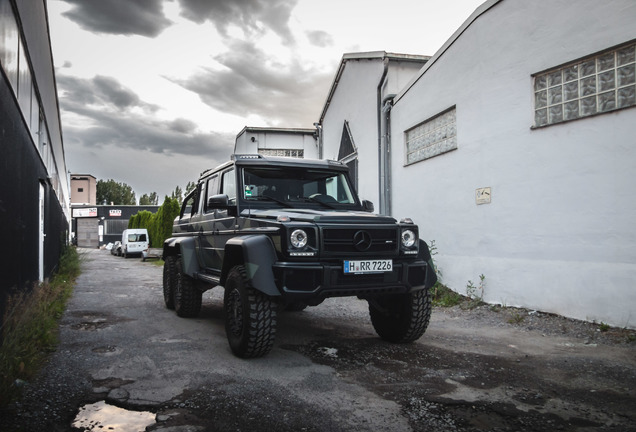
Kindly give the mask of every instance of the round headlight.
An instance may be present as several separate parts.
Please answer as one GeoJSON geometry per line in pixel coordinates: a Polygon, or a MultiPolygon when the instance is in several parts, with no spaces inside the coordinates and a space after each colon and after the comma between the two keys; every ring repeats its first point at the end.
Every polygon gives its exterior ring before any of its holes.
{"type": "Polygon", "coordinates": [[[298,229],[293,231],[290,237],[290,241],[293,247],[298,249],[306,246],[308,239],[308,237],[305,231],[301,229],[298,229]]]}
{"type": "Polygon", "coordinates": [[[404,230],[402,233],[401,237],[402,243],[403,246],[408,248],[412,247],[415,243],[416,239],[416,237],[415,233],[411,230],[404,230]]]}

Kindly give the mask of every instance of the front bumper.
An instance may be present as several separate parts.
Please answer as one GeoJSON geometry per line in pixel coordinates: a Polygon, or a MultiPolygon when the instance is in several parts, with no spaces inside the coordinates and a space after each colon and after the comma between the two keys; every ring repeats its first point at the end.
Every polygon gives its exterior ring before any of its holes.
{"type": "Polygon", "coordinates": [[[394,261],[392,272],[368,274],[344,274],[343,263],[312,263],[278,262],[272,266],[277,287],[283,296],[295,301],[305,301],[311,305],[311,298],[322,299],[329,297],[354,296],[363,296],[384,293],[405,293],[425,289],[426,271],[432,271],[424,260],[417,260],[409,261],[394,261]]]}

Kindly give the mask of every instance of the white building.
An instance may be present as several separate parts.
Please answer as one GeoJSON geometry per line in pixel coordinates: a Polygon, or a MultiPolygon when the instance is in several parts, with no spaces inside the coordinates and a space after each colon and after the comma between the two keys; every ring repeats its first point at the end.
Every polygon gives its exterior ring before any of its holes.
{"type": "Polygon", "coordinates": [[[381,213],[388,213],[387,209],[390,198],[387,172],[390,167],[384,163],[387,159],[383,157],[388,151],[384,141],[378,138],[386,134],[386,113],[382,111],[384,104],[404,87],[417,73],[430,57],[380,52],[352,53],[344,54],[329,93],[319,121],[321,132],[321,158],[345,162],[350,168],[351,176],[361,197],[374,202],[381,213]]]}
{"type": "Polygon", "coordinates": [[[235,142],[234,154],[262,154],[266,156],[273,156],[307,158],[319,159],[318,133],[317,129],[281,128],[245,127],[237,136],[235,142]]]}
{"type": "Polygon", "coordinates": [[[357,72],[347,64],[343,75],[341,66],[321,118],[325,158],[337,158],[344,123],[352,132],[359,166],[360,195],[380,202],[379,211],[399,217],[413,217],[425,240],[435,240],[443,283],[464,294],[469,280],[477,283],[481,274],[485,275],[485,301],[531,308],[577,318],[636,328],[636,92],[636,3],[632,0],[597,1],[543,0],[536,1],[490,0],[483,4],[405,86],[379,93],[377,72],[366,67],[357,72]],[[377,193],[387,186],[389,194],[377,193]]]}

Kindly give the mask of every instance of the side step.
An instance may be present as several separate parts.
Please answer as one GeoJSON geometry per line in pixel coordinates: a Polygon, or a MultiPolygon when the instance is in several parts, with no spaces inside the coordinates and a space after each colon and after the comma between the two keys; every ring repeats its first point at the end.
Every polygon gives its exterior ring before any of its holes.
{"type": "Polygon", "coordinates": [[[195,279],[199,280],[211,285],[216,286],[220,284],[220,277],[201,273],[195,273],[194,278],[195,276],[195,279]]]}

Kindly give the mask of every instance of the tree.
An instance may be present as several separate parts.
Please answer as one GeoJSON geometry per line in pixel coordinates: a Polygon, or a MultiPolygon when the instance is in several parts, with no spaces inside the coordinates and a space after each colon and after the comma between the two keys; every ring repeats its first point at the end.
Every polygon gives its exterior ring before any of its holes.
{"type": "Polygon", "coordinates": [[[180,209],[181,207],[177,200],[166,196],[164,202],[153,216],[151,223],[151,228],[149,232],[151,239],[152,247],[162,247],[164,240],[172,235],[172,228],[174,219],[179,215],[180,209]]]}
{"type": "Polygon", "coordinates": [[[128,228],[147,228],[151,243],[151,247],[156,248],[161,248],[165,239],[172,235],[172,228],[173,222],[180,212],[180,206],[176,200],[166,196],[164,202],[154,214],[148,211],[143,210],[132,216],[129,221],[128,228]]]}
{"type": "Polygon", "coordinates": [[[194,182],[188,182],[186,186],[186,189],[184,195],[186,196],[195,188],[197,184],[194,182]]]}
{"type": "Polygon", "coordinates": [[[182,190],[180,186],[176,186],[175,190],[172,193],[170,198],[174,199],[178,202],[179,206],[182,204],[183,200],[183,194],[182,190]]]}
{"type": "Polygon", "coordinates": [[[139,200],[139,205],[158,205],[158,196],[156,192],[152,192],[150,195],[146,194],[142,195],[139,200]]]}
{"type": "Polygon", "coordinates": [[[110,179],[105,181],[99,180],[96,185],[96,198],[98,204],[113,205],[136,205],[136,198],[132,187],[124,183],[119,183],[112,179],[110,179]]]}

